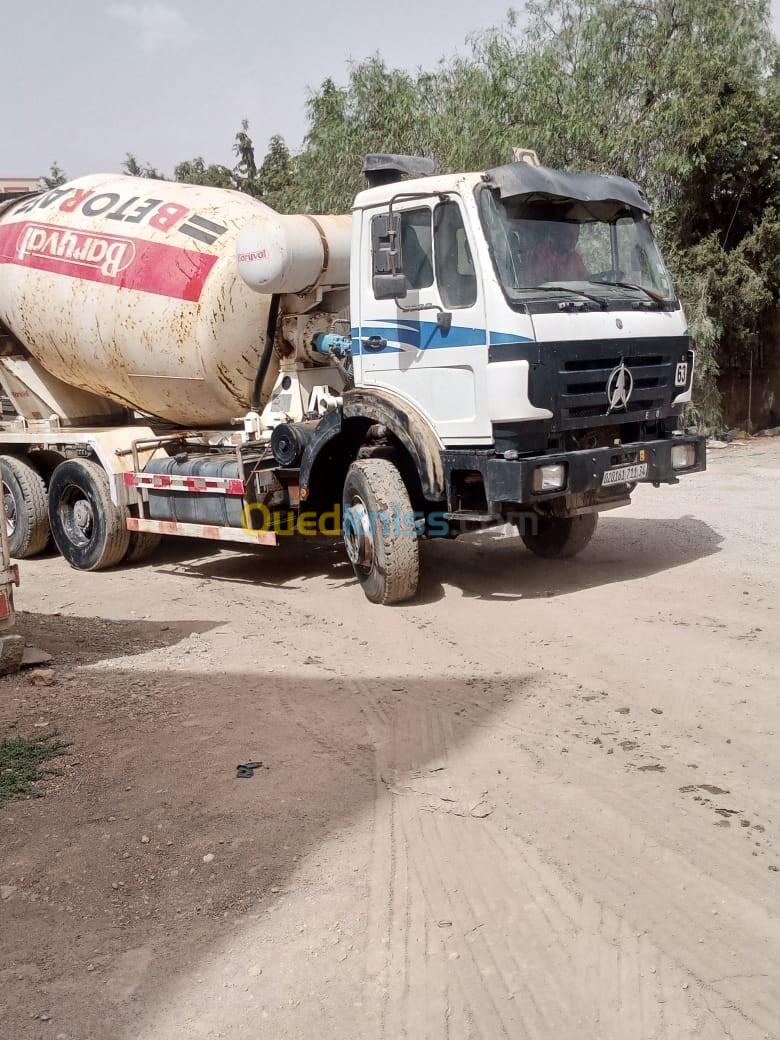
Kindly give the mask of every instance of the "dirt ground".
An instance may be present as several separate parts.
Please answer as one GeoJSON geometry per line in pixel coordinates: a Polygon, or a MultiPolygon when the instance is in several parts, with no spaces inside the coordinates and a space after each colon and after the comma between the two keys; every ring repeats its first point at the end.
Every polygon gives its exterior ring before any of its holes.
{"type": "Polygon", "coordinates": [[[211,554],[206,543],[172,542],[148,565],[96,574],[76,573],[55,556],[23,562],[19,625],[26,639],[54,654],[52,684],[37,684],[29,672],[0,682],[0,734],[36,735],[55,727],[73,746],[42,797],[0,807],[0,1030],[3,1040],[254,1040],[258,1038],[628,1040],[757,1040],[780,1036],[780,879],[778,593],[780,534],[780,441],[767,439],[710,453],[710,470],[669,489],[640,488],[632,507],[603,515],[595,540],[579,559],[550,565],[534,558],[504,531],[423,546],[423,594],[414,604],[386,609],[368,605],[338,551],[326,546],[211,554]],[[236,764],[261,760],[252,778],[236,779],[236,764]]]}

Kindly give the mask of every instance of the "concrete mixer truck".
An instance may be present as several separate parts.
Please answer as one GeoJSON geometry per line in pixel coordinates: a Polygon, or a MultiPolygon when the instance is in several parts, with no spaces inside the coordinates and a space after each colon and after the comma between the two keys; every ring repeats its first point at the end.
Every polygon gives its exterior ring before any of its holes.
{"type": "Polygon", "coordinates": [[[600,511],[626,505],[637,483],[667,484],[706,467],[703,438],[677,428],[681,407],[690,400],[694,363],[685,318],[652,234],[649,203],[637,185],[622,178],[555,171],[525,160],[477,173],[438,175],[428,159],[374,154],[363,165],[369,185],[356,196],[351,216],[283,215],[239,192],[113,175],[88,176],[36,194],[0,201],[0,381],[17,415],[0,423],[0,465],[11,553],[20,558],[42,552],[50,540],[73,567],[91,571],[146,558],[164,534],[272,547],[289,532],[340,536],[358,579],[371,602],[394,603],[413,597],[418,586],[420,541],[514,521],[530,551],[546,559],[572,556],[589,543],[600,511]]]}

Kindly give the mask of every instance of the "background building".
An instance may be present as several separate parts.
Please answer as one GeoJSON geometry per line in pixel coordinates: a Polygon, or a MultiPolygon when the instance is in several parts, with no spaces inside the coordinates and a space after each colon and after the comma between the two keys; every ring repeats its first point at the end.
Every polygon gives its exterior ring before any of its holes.
{"type": "Polygon", "coordinates": [[[0,195],[6,194],[24,194],[33,191],[37,191],[46,186],[42,177],[6,177],[0,176],[0,195]]]}

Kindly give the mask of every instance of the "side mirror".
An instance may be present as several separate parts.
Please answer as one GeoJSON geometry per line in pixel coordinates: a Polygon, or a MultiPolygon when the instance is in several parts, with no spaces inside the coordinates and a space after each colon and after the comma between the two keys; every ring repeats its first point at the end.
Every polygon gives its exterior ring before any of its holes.
{"type": "Polygon", "coordinates": [[[380,213],[372,219],[372,269],[374,294],[377,299],[402,299],[407,293],[407,285],[403,270],[401,234],[401,220],[398,214],[380,213]]]}
{"type": "Polygon", "coordinates": [[[376,274],[373,275],[373,287],[374,295],[377,300],[400,299],[404,298],[407,294],[407,284],[405,275],[401,273],[376,274]]]}

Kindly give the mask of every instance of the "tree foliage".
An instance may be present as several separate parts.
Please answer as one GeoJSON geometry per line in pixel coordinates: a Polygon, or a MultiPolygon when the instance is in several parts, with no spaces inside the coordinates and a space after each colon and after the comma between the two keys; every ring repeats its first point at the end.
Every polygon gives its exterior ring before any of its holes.
{"type": "Polygon", "coordinates": [[[248,121],[243,119],[234,140],[233,150],[237,161],[232,169],[219,164],[207,164],[201,156],[177,164],[174,171],[174,179],[179,182],[238,190],[264,201],[275,209],[284,211],[289,203],[291,189],[295,176],[295,163],[283,138],[275,134],[269,141],[268,151],[258,167],[254,144],[250,134],[248,121]]]}
{"type": "Polygon", "coordinates": [[[176,165],[174,169],[174,180],[185,183],[222,188],[235,188],[236,185],[232,171],[223,165],[215,164],[206,164],[201,156],[190,160],[186,160],[176,165]]]}
{"type": "Polygon", "coordinates": [[[133,153],[128,152],[122,164],[122,172],[128,176],[141,177],[151,179],[166,179],[164,174],[148,163],[141,164],[133,153]]]}
{"type": "Polygon", "coordinates": [[[278,211],[284,212],[289,209],[296,175],[295,164],[290,152],[283,138],[279,135],[275,135],[270,138],[268,150],[257,172],[260,196],[267,204],[278,211]]]}
{"type": "Polygon", "coordinates": [[[360,161],[367,151],[394,151],[430,155],[444,171],[482,169],[509,161],[513,146],[534,147],[546,165],[626,176],[640,182],[654,205],[657,229],[686,303],[698,355],[696,416],[705,427],[718,425],[719,411],[716,381],[719,362],[733,363],[755,347],[777,307],[778,169],[780,117],[777,45],[770,32],[767,0],[532,0],[523,21],[511,12],[505,24],[471,38],[469,54],[441,63],[435,71],[411,74],[386,68],[378,56],[354,66],[344,88],[327,79],[309,101],[309,127],[291,199],[295,209],[346,210],[360,184],[360,161]]]}
{"type": "Polygon", "coordinates": [[[57,161],[52,162],[48,176],[44,176],[43,180],[47,188],[52,189],[60,186],[68,179],[57,161]]]}
{"type": "Polygon", "coordinates": [[[248,120],[244,118],[236,135],[233,150],[237,158],[236,174],[250,180],[256,176],[257,170],[253,141],[249,135],[249,127],[248,120]]]}

